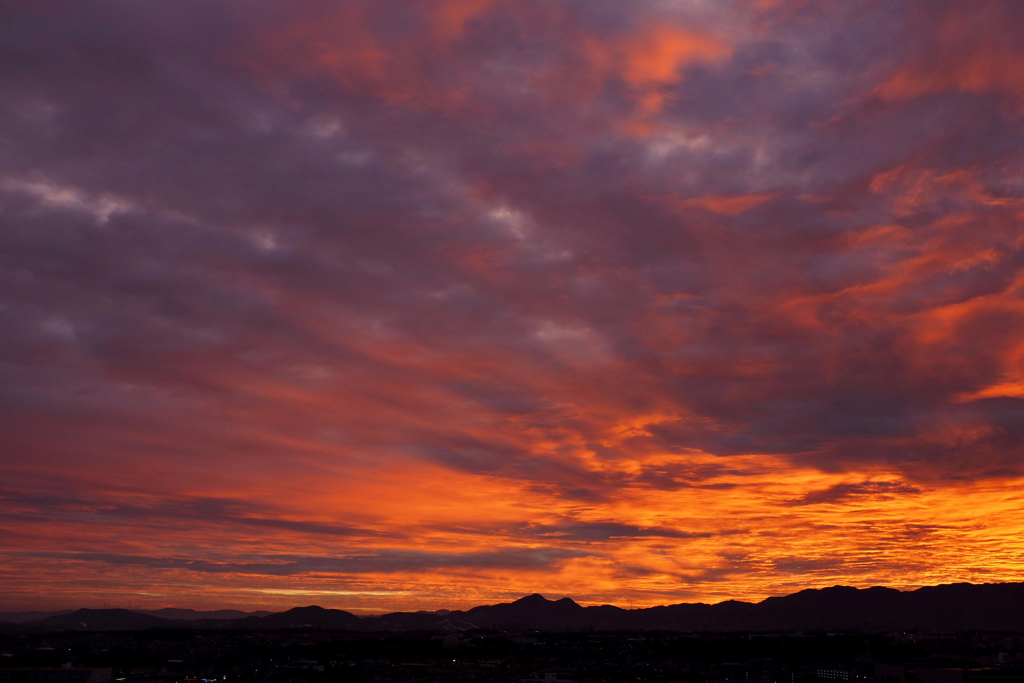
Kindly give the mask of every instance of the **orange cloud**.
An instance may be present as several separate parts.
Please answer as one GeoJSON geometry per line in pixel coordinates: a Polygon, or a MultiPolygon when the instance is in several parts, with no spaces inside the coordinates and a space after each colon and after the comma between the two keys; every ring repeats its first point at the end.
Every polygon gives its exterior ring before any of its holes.
{"type": "Polygon", "coordinates": [[[319,83],[351,93],[368,94],[388,104],[456,112],[492,112],[497,103],[489,101],[494,76],[490,69],[503,69],[521,85],[524,96],[549,105],[590,105],[611,80],[624,83],[642,118],[657,113],[663,106],[667,88],[677,84],[686,66],[723,60],[731,54],[731,48],[706,31],[662,24],[648,24],[625,33],[608,35],[578,30],[569,12],[543,4],[525,8],[489,0],[422,0],[411,5],[417,20],[398,32],[381,32],[377,10],[354,3],[343,4],[325,13],[304,16],[283,26],[264,27],[259,44],[245,61],[256,71],[273,80],[295,71],[319,83]],[[549,45],[547,53],[528,68],[499,66],[501,59],[467,53],[467,26],[496,18],[513,23],[526,32],[541,30],[563,36],[560,45],[549,45]]]}
{"type": "Polygon", "coordinates": [[[626,81],[635,87],[640,87],[673,83],[678,81],[680,68],[695,63],[714,61],[728,56],[731,51],[718,40],[707,34],[684,30],[663,27],[655,28],[624,40],[617,45],[624,63],[622,75],[626,81]]]}
{"type": "Polygon", "coordinates": [[[603,38],[586,37],[583,42],[583,49],[596,73],[621,78],[633,91],[641,115],[655,114],[663,107],[666,95],[664,88],[679,83],[682,69],[690,65],[713,62],[728,57],[732,50],[712,35],[703,32],[673,27],[653,26],[624,37],[603,38]]]}
{"type": "Polygon", "coordinates": [[[885,101],[903,101],[927,95],[948,92],[987,93],[999,93],[1007,96],[1020,107],[1024,95],[1024,53],[992,46],[981,46],[951,64],[933,65],[913,65],[899,70],[875,89],[875,94],[885,101]]]}
{"type": "Polygon", "coordinates": [[[297,70],[310,78],[353,93],[365,93],[389,103],[410,107],[455,111],[466,105],[463,77],[464,66],[447,61],[446,74],[431,73],[431,65],[445,60],[455,43],[462,39],[468,23],[488,10],[493,4],[493,0],[424,0],[410,4],[411,11],[420,13],[420,22],[398,35],[385,35],[376,30],[377,12],[354,2],[334,6],[329,12],[303,16],[285,25],[264,29],[259,44],[246,60],[257,72],[273,79],[280,77],[282,70],[297,70]]]}
{"type": "MultiPolygon", "coordinates": [[[[1007,4],[999,2],[980,2],[967,5],[952,5],[936,28],[934,45],[930,45],[927,51],[899,68],[874,89],[874,94],[885,101],[900,102],[926,95],[950,92],[1001,94],[1020,109],[1024,108],[1024,53],[1019,44],[1019,23],[1006,13],[1007,4]]],[[[926,22],[929,17],[919,17],[926,22]]]]}
{"type": "Polygon", "coordinates": [[[778,196],[778,193],[757,193],[748,195],[732,196],[726,196],[714,195],[678,200],[674,202],[678,208],[697,208],[731,217],[736,216],[758,207],[778,196]]]}

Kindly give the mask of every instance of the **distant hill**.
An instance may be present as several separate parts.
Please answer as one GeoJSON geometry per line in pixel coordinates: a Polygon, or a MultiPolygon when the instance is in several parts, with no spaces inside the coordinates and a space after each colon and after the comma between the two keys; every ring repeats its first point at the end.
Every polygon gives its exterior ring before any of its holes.
{"type": "Polygon", "coordinates": [[[447,612],[443,614],[427,612],[399,612],[365,618],[363,622],[363,628],[369,630],[404,631],[443,631],[473,629],[478,626],[464,620],[464,612],[447,612]]]}
{"type": "Polygon", "coordinates": [[[193,621],[204,619],[226,620],[241,619],[252,617],[263,617],[274,613],[267,611],[245,612],[238,610],[225,610],[199,611],[191,609],[171,608],[165,608],[157,610],[133,610],[138,613],[170,620],[193,621]]]}
{"type": "MultiPolygon", "coordinates": [[[[587,628],[594,624],[598,608],[584,608],[568,597],[555,601],[549,601],[539,594],[534,594],[511,603],[475,607],[464,613],[463,618],[470,623],[483,627],[503,627],[514,626],[526,628],[551,628],[556,629],[587,628]]],[[[613,608],[626,616],[627,611],[613,608]]]]}
{"type": "Polygon", "coordinates": [[[48,612],[42,611],[1,612],[0,613],[0,621],[14,623],[22,623],[32,621],[38,621],[51,616],[66,614],[70,613],[74,610],[61,610],[48,612]]]}
{"type": "Polygon", "coordinates": [[[270,614],[263,617],[251,617],[231,622],[230,628],[275,629],[313,628],[318,629],[359,629],[363,620],[349,612],[335,609],[327,609],[317,606],[295,607],[285,612],[270,614]]]}
{"type": "Polygon", "coordinates": [[[73,612],[52,616],[37,622],[30,622],[23,626],[31,626],[65,630],[109,631],[114,630],[136,630],[152,628],[179,628],[179,624],[171,620],[161,618],[124,609],[80,609],[73,612]]]}
{"type": "Polygon", "coordinates": [[[478,628],[564,630],[676,630],[699,632],[888,631],[894,630],[985,631],[1024,632],[1024,583],[997,584],[950,584],[903,592],[883,587],[860,589],[842,586],[806,590],[783,597],[772,597],[758,603],[728,601],[716,604],[688,603],[632,610],[609,605],[584,607],[569,598],[550,601],[537,593],[509,603],[474,607],[468,611],[404,612],[362,618],[346,611],[312,606],[295,608],[285,612],[259,615],[229,610],[214,612],[170,609],[144,613],[125,610],[80,610],[3,628],[26,630],[118,630],[160,628],[187,628],[249,630],[307,629],[375,631],[448,631],[478,628]]]}

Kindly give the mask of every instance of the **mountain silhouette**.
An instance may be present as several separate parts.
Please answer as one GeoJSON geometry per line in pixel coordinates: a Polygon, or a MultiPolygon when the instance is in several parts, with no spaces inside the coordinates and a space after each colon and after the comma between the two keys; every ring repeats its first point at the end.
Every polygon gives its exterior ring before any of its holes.
{"type": "Polygon", "coordinates": [[[536,593],[509,603],[476,607],[464,612],[455,611],[442,615],[434,613],[398,613],[362,620],[356,628],[398,630],[440,630],[454,628],[528,628],[544,630],[649,630],[653,629],[720,632],[759,631],[967,630],[1024,631],[1024,583],[1011,584],[955,584],[923,588],[905,592],[883,587],[860,589],[844,586],[806,590],[787,596],[769,598],[759,603],[728,601],[716,604],[690,603],[631,610],[610,605],[583,607],[569,598],[552,601],[536,593]]]}
{"type": "Polygon", "coordinates": [[[844,586],[805,590],[783,597],[772,597],[757,603],[728,601],[716,604],[688,603],[630,610],[610,605],[583,607],[568,597],[552,601],[536,593],[510,603],[480,606],[465,611],[403,612],[362,618],[346,611],[315,606],[299,607],[281,613],[237,617],[238,612],[230,611],[232,618],[208,618],[213,613],[187,610],[163,610],[176,616],[201,615],[203,619],[166,619],[154,615],[162,611],[143,613],[124,610],[82,610],[21,624],[3,624],[3,630],[123,630],[157,628],[180,628],[266,630],[304,629],[376,631],[451,631],[477,628],[559,630],[673,630],[696,632],[893,631],[897,630],[982,631],[1024,631],[1024,583],[985,584],[979,585],[965,583],[926,587],[907,592],[881,587],[862,589],[844,586]]]}
{"type": "Polygon", "coordinates": [[[154,628],[179,628],[179,624],[173,621],[124,609],[80,609],[70,613],[55,615],[36,622],[30,622],[25,626],[32,626],[64,630],[110,631],[115,630],[136,630],[154,628]]]}
{"type": "Polygon", "coordinates": [[[286,629],[301,628],[334,629],[359,629],[363,621],[358,617],[350,612],[334,609],[327,609],[317,606],[295,607],[285,612],[271,614],[264,617],[253,617],[231,621],[230,628],[286,629]]]}
{"type": "Polygon", "coordinates": [[[32,621],[39,621],[48,617],[70,613],[74,610],[60,610],[47,612],[41,611],[0,612],[0,622],[20,623],[32,621]]]}
{"type": "Polygon", "coordinates": [[[222,610],[200,611],[191,609],[173,608],[165,608],[157,610],[134,610],[138,613],[166,619],[184,621],[209,620],[209,619],[220,620],[242,619],[254,616],[258,617],[267,616],[274,613],[266,611],[246,612],[238,610],[222,610]]]}
{"type": "Polygon", "coordinates": [[[539,594],[534,594],[510,603],[476,607],[464,613],[465,620],[479,627],[511,627],[549,629],[558,629],[585,628],[591,626],[592,619],[587,620],[587,610],[568,597],[555,601],[550,601],[539,594]]]}

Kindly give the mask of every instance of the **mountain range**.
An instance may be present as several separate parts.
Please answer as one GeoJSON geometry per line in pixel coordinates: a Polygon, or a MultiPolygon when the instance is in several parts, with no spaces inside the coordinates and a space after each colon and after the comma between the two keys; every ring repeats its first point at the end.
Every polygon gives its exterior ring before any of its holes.
{"type": "Polygon", "coordinates": [[[477,628],[559,630],[677,630],[695,632],[753,632],[933,630],[944,631],[1003,631],[1024,632],[1024,583],[980,584],[960,583],[902,591],[881,587],[862,589],[842,586],[806,590],[783,597],[772,597],[757,603],[728,601],[716,604],[688,603],[629,610],[610,605],[584,607],[569,598],[550,601],[537,593],[509,603],[474,607],[466,611],[400,612],[363,618],[346,611],[311,606],[275,613],[226,610],[207,612],[172,608],[145,612],[120,609],[84,609],[54,613],[35,620],[18,617],[45,613],[0,613],[0,629],[17,631],[181,629],[251,630],[309,629],[364,631],[459,631],[477,628]]]}

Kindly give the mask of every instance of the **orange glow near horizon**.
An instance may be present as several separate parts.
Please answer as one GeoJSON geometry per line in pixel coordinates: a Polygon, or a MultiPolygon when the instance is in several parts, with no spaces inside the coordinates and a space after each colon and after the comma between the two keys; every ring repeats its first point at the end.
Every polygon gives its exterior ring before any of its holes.
{"type": "MultiPolygon", "coordinates": [[[[303,602],[366,611],[465,608],[535,592],[572,597],[583,604],[649,605],[732,599],[756,600],[827,585],[916,587],[958,581],[1024,580],[1018,561],[1021,551],[1021,480],[959,487],[923,487],[883,472],[827,474],[811,469],[795,471],[773,457],[736,456],[725,471],[685,494],[642,487],[621,488],[605,504],[551,506],[550,497],[488,477],[457,475],[439,468],[403,467],[403,476],[356,480],[341,501],[331,486],[299,492],[294,485],[281,484],[270,498],[304,501],[271,518],[249,490],[237,507],[264,511],[224,515],[215,522],[190,519],[113,520],[99,530],[92,524],[63,524],[58,532],[9,533],[25,552],[65,547],[50,564],[34,559],[8,564],[1,574],[10,599],[23,595],[38,604],[38,582],[47,583],[47,606],[132,602],[150,608],[186,603],[195,607],[282,608],[303,602]],[[343,564],[346,557],[387,565],[386,571],[346,572],[329,564],[343,564]],[[178,554],[178,561],[153,568],[151,557],[178,554]],[[254,553],[274,559],[245,563],[237,559],[254,553]],[[192,569],[187,558],[199,553],[208,558],[192,569]],[[338,526],[358,525],[359,531],[338,536],[338,526]],[[82,585],[98,560],[108,564],[82,585]],[[557,560],[539,567],[529,566],[545,555],[557,560]],[[470,558],[481,566],[459,566],[459,558],[470,558]],[[489,556],[509,566],[487,566],[489,556]],[[404,569],[403,563],[436,565],[404,569]],[[102,554],[83,550],[105,545],[102,554]]],[[[222,492],[192,491],[190,499],[175,501],[181,508],[217,504],[230,511],[236,502],[222,492]]],[[[104,505],[143,511],[166,504],[166,498],[121,500],[110,495],[104,505]]],[[[654,465],[718,468],[717,458],[697,455],[654,465]]]]}

